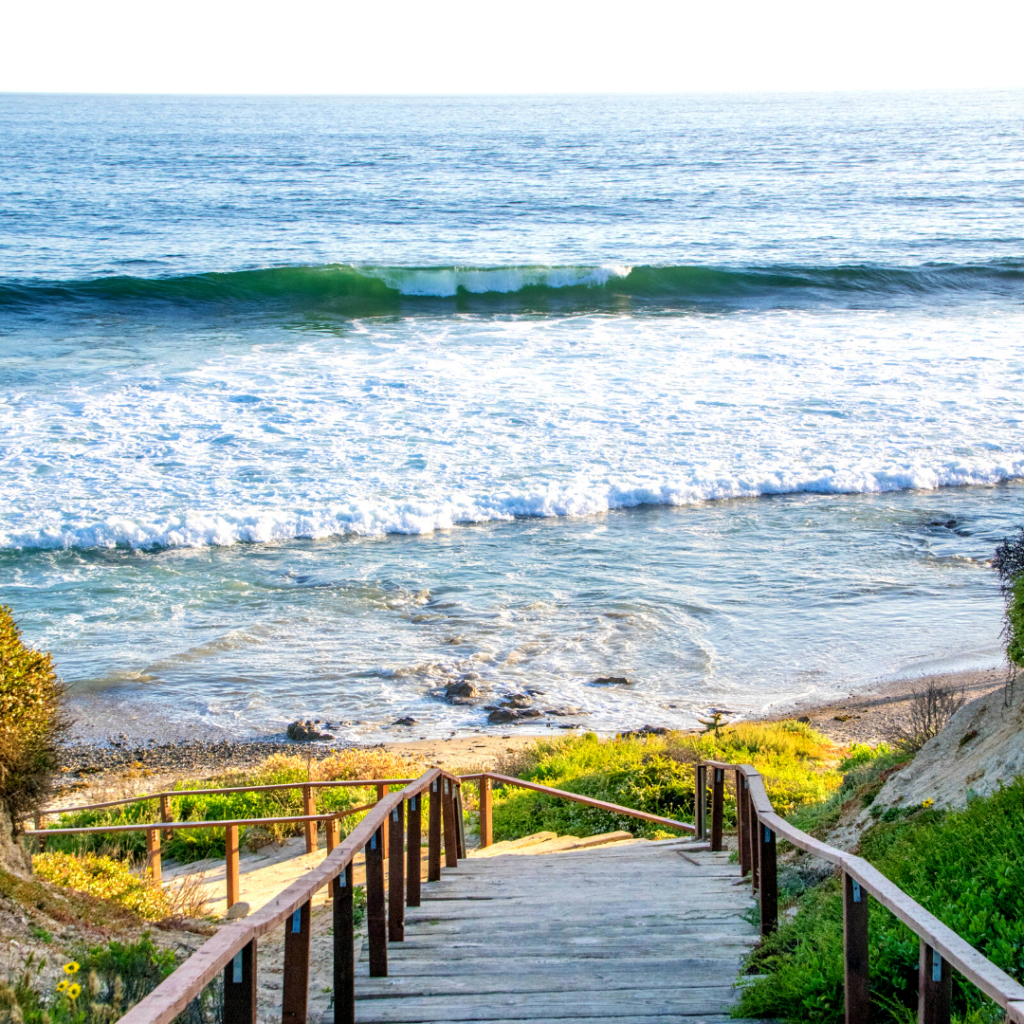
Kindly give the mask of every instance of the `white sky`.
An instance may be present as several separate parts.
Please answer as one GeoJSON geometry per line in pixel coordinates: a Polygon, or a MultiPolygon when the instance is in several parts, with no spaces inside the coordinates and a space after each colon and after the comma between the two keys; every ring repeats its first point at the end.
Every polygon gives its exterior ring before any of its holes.
{"type": "Polygon", "coordinates": [[[1024,0],[717,0],[618,0],[517,0],[513,3],[458,0],[370,2],[307,0],[292,5],[264,0],[5,0],[0,17],[0,91],[246,93],[476,93],[651,92],[1024,87],[1024,0]]]}

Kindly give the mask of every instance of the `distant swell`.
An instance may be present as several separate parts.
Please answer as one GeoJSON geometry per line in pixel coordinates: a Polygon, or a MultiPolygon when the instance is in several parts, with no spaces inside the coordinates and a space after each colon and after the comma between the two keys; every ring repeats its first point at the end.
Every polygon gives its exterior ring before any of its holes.
{"type": "Polygon", "coordinates": [[[350,536],[370,537],[391,534],[425,534],[459,525],[538,517],[580,516],[639,506],[680,506],[718,500],[798,493],[836,494],[877,493],[913,489],[932,490],[940,487],[999,484],[1024,477],[1024,452],[1000,462],[963,461],[934,467],[920,466],[834,469],[804,474],[789,471],[769,472],[757,476],[696,474],[685,480],[637,482],[598,481],[572,486],[550,486],[520,492],[481,496],[457,495],[445,501],[361,501],[302,511],[273,508],[202,513],[140,520],[126,516],[110,517],[98,522],[55,525],[19,531],[0,531],[0,549],[108,549],[117,547],[138,549],[189,548],[350,536]]]}
{"type": "Polygon", "coordinates": [[[461,302],[469,309],[618,307],[622,305],[678,306],[748,304],[848,303],[962,295],[1024,298],[1024,261],[1003,260],[980,264],[937,264],[906,267],[867,265],[824,267],[779,265],[762,267],[640,266],[399,267],[334,265],[311,267],[284,267],[160,278],[113,276],[84,281],[28,281],[0,283],[0,307],[30,310],[43,306],[145,305],[181,308],[225,305],[334,311],[349,315],[370,315],[410,309],[457,308],[461,302]]]}

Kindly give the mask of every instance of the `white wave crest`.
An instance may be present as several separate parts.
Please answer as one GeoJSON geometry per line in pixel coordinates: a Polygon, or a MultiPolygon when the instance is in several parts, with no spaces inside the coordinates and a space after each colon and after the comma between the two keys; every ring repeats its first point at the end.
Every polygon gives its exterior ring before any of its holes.
{"type": "Polygon", "coordinates": [[[362,274],[380,279],[388,286],[407,296],[440,297],[454,297],[460,289],[473,294],[497,293],[502,294],[513,294],[529,286],[544,286],[552,288],[562,288],[576,286],[601,287],[613,278],[624,278],[631,272],[631,266],[567,266],[555,267],[533,266],[485,268],[467,267],[433,268],[416,268],[360,266],[355,268],[362,274]]]}
{"type": "Polygon", "coordinates": [[[994,485],[1024,477],[1024,452],[1003,462],[955,461],[935,466],[850,467],[803,474],[792,471],[770,471],[754,476],[697,472],[683,480],[620,481],[600,480],[542,486],[516,494],[459,495],[443,501],[386,501],[349,503],[308,510],[262,509],[199,513],[145,519],[111,515],[98,522],[55,525],[19,531],[0,531],[0,549],[151,549],[281,543],[297,539],[323,539],[347,536],[378,537],[390,534],[420,535],[464,524],[504,521],[527,517],[577,517],[644,505],[681,506],[719,500],[799,493],[838,494],[873,493],[958,486],[994,485]]]}

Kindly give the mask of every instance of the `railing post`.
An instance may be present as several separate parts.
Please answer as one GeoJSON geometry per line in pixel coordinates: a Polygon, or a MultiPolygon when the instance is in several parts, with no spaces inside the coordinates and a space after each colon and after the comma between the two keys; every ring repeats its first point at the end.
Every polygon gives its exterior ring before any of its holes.
{"type": "Polygon", "coordinates": [[[222,1020],[223,1024],[256,1024],[257,1016],[256,980],[257,966],[257,941],[254,937],[225,967],[224,980],[224,998],[222,1020]]]}
{"type": "Polygon", "coordinates": [[[388,937],[391,942],[404,941],[404,911],[405,907],[404,848],[405,802],[401,801],[389,814],[389,847],[391,854],[388,861],[388,937]]]}
{"type": "Polygon", "coordinates": [[[443,825],[445,861],[445,866],[451,868],[457,867],[458,863],[457,841],[453,787],[450,780],[447,776],[442,776],[442,798],[441,802],[443,825]]]}
{"type": "MultiPolygon", "coordinates": [[[[389,791],[389,786],[382,784],[378,784],[376,788],[377,798],[377,803],[382,801],[389,791]]],[[[388,846],[388,829],[383,829],[383,858],[387,860],[389,855],[388,846]]]]}
{"type": "Polygon", "coordinates": [[[407,889],[406,902],[408,907],[419,907],[421,900],[421,837],[422,824],[421,820],[422,794],[415,794],[408,800],[407,861],[407,889]]]}
{"type": "Polygon", "coordinates": [[[845,1024],[860,1024],[870,1019],[870,1003],[868,953],[868,893],[847,873],[843,871],[844,974],[845,1024]]]}
{"type": "Polygon", "coordinates": [[[710,849],[716,852],[722,850],[724,783],[724,769],[714,766],[713,771],[712,796],[711,836],[710,849]]]}
{"type": "MultiPolygon", "coordinates": [[[[313,853],[318,847],[318,824],[315,820],[304,823],[306,853],[313,853]]],[[[303,798],[303,815],[316,815],[316,792],[312,786],[306,785],[302,788],[303,798]]]]}
{"type": "MultiPolygon", "coordinates": [[[[169,795],[163,794],[159,799],[161,822],[166,823],[173,821],[173,814],[169,795]]],[[[173,829],[164,830],[166,838],[169,843],[173,837],[173,829]]]]}
{"type": "MultiPolygon", "coordinates": [[[[40,812],[36,812],[33,817],[34,827],[37,831],[45,828],[46,816],[40,812]]],[[[44,852],[46,848],[46,837],[37,836],[35,839],[35,848],[40,852],[44,852]]]]}
{"type": "Polygon", "coordinates": [[[760,886],[760,825],[758,816],[748,789],[748,813],[749,823],[748,836],[750,845],[749,850],[752,892],[756,892],[760,886]]]}
{"type": "Polygon", "coordinates": [[[441,853],[442,809],[441,778],[437,777],[431,783],[429,808],[428,829],[428,881],[438,881],[441,877],[441,853]]]}
{"type": "Polygon", "coordinates": [[[492,824],[492,796],[491,781],[489,777],[483,775],[478,782],[479,802],[479,831],[481,848],[489,847],[493,843],[492,824]]]}
{"type": "Polygon", "coordinates": [[[365,848],[366,889],[367,893],[367,934],[369,946],[369,972],[371,977],[385,977],[388,973],[387,948],[387,928],[385,904],[383,843],[384,828],[380,827],[374,832],[365,848]]]}
{"type": "Polygon", "coordinates": [[[333,885],[333,956],[334,1024],[355,1024],[355,980],[352,868],[351,862],[335,879],[333,885]]]}
{"type": "Polygon", "coordinates": [[[240,897],[239,874],[239,827],[235,825],[226,825],[225,830],[226,858],[226,884],[227,910],[239,902],[240,897]]]}
{"type": "Polygon", "coordinates": [[[327,821],[325,825],[326,845],[327,853],[330,854],[338,845],[340,830],[340,820],[337,818],[332,818],[327,821]]]}
{"type": "Polygon", "coordinates": [[[776,837],[774,831],[762,822],[759,826],[760,907],[761,935],[768,935],[777,929],[778,908],[776,862],[776,837]]]}
{"type": "Polygon", "coordinates": [[[950,964],[936,951],[921,939],[920,945],[918,1009],[918,1024],[949,1024],[951,1015],[951,984],[952,978],[950,964]]]}
{"type": "Polygon", "coordinates": [[[741,878],[746,876],[750,870],[749,815],[748,782],[743,771],[737,770],[735,775],[737,825],[737,841],[741,878]]]}
{"type": "Polygon", "coordinates": [[[695,838],[702,841],[705,836],[704,818],[705,808],[706,769],[703,764],[698,763],[695,767],[694,790],[694,810],[695,838]]]}
{"type": "Polygon", "coordinates": [[[464,830],[464,812],[461,794],[461,783],[453,783],[453,797],[454,817],[456,828],[456,837],[457,855],[459,859],[466,859],[466,852],[464,830]]]}
{"type": "Polygon", "coordinates": [[[307,1018],[309,977],[311,902],[307,901],[286,920],[285,929],[282,1010],[282,1024],[305,1024],[307,1018]]]}
{"type": "Polygon", "coordinates": [[[162,884],[160,830],[154,829],[147,829],[146,834],[147,861],[151,874],[152,883],[157,886],[162,884]]]}

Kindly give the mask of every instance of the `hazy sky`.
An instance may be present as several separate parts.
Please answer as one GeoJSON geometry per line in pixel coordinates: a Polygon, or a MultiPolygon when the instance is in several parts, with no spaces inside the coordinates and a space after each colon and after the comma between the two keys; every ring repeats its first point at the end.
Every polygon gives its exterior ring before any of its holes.
{"type": "Polygon", "coordinates": [[[137,0],[53,0],[6,5],[0,42],[0,91],[263,93],[427,93],[721,91],[1024,87],[1024,1],[860,0],[842,3],[813,0],[594,2],[548,0],[354,3],[343,0],[310,0],[295,4],[254,0],[181,0],[141,3],[137,0]]]}

